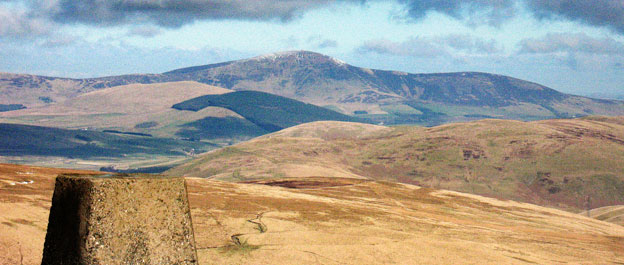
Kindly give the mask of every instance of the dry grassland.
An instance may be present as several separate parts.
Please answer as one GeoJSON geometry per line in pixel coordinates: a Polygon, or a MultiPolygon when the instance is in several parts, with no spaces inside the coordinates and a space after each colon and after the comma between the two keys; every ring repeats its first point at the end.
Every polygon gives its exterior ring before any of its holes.
{"type": "MultiPolygon", "coordinates": [[[[613,206],[607,206],[594,209],[590,209],[590,217],[600,220],[617,224],[624,226],[624,205],[615,205],[613,206]]],[[[578,214],[587,216],[587,211],[584,211],[578,214]]]]}
{"type": "Polygon", "coordinates": [[[430,128],[410,126],[386,127],[353,123],[333,122],[318,122],[300,125],[229,147],[209,152],[194,160],[170,170],[168,174],[233,181],[314,176],[363,178],[398,182],[514,200],[574,211],[583,210],[587,194],[592,196],[592,208],[610,205],[624,204],[624,162],[624,117],[591,117],[580,119],[566,119],[526,122],[503,120],[485,120],[444,125],[430,128]]]}
{"type": "MultiPolygon", "coordinates": [[[[409,185],[349,178],[329,178],[311,177],[306,178],[253,181],[249,183],[234,183],[192,178],[187,181],[196,241],[201,264],[524,264],[615,264],[624,262],[624,227],[562,211],[511,201],[505,201],[448,191],[430,189],[409,185]]],[[[40,263],[55,175],[69,170],[48,169],[22,166],[0,165],[0,264],[30,264],[40,263]]]]}
{"type": "Polygon", "coordinates": [[[197,112],[175,110],[171,108],[174,104],[203,95],[230,93],[231,90],[190,81],[175,82],[150,84],[134,84],[107,88],[83,94],[66,101],[42,107],[0,113],[0,122],[54,127],[73,128],[80,128],[117,129],[125,131],[136,131],[147,132],[156,136],[165,137],[173,137],[178,130],[177,126],[186,123],[208,117],[241,117],[228,109],[211,107],[197,112]],[[146,122],[151,122],[156,124],[148,130],[142,130],[134,126],[146,122]]]}

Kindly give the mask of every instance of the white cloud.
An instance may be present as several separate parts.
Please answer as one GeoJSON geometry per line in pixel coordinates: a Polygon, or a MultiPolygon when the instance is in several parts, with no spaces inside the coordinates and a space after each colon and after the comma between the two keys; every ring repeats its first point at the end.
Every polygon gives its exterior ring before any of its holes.
{"type": "Polygon", "coordinates": [[[597,26],[605,26],[615,30],[621,34],[624,33],[624,1],[618,0],[526,0],[527,5],[535,14],[538,18],[561,19],[575,21],[579,21],[585,24],[597,26]]]}
{"type": "Polygon", "coordinates": [[[426,38],[422,37],[413,37],[403,42],[396,42],[385,39],[381,39],[368,41],[358,48],[358,51],[401,56],[410,56],[428,58],[433,58],[441,56],[457,56],[493,54],[500,52],[499,44],[494,40],[487,40],[469,35],[465,34],[451,34],[453,35],[426,38]]]}
{"type": "Polygon", "coordinates": [[[576,53],[599,54],[607,54],[624,55],[624,43],[618,41],[609,37],[599,38],[591,37],[583,33],[550,33],[543,37],[539,38],[533,38],[525,39],[520,42],[520,53],[552,53],[563,52],[576,53]]]}
{"type": "Polygon", "coordinates": [[[0,37],[18,38],[16,39],[25,38],[30,38],[51,33],[52,27],[48,22],[42,19],[30,17],[27,11],[14,8],[10,8],[0,5],[0,37]]]}

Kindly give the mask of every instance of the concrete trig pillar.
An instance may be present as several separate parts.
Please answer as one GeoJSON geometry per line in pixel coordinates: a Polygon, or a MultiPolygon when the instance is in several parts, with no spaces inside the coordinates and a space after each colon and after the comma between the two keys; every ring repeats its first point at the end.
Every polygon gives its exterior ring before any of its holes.
{"type": "Polygon", "coordinates": [[[42,264],[197,264],[197,256],[187,194],[184,179],[147,175],[81,176],[75,175],[62,175],[57,177],[44,247],[42,264]]]}

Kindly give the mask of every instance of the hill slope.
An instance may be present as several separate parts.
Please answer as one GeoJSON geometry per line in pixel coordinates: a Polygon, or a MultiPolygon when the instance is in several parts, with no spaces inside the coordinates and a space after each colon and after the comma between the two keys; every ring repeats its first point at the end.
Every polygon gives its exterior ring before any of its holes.
{"type": "Polygon", "coordinates": [[[206,148],[212,145],[203,143],[194,143],[186,141],[150,137],[146,135],[137,135],[109,132],[102,132],[83,130],[70,130],[46,127],[0,123],[0,156],[20,156],[25,155],[93,157],[102,156],[111,156],[118,157],[132,153],[184,155],[184,148],[202,147],[206,148]]]}
{"type": "Polygon", "coordinates": [[[217,146],[207,142],[195,142],[164,138],[158,138],[147,135],[140,135],[128,133],[110,132],[102,132],[86,130],[73,130],[45,127],[14,124],[6,124],[0,123],[0,161],[7,162],[30,164],[47,164],[58,165],[69,160],[68,165],[77,168],[99,169],[101,166],[137,164],[143,167],[160,166],[166,166],[161,171],[181,162],[181,160],[188,159],[190,154],[203,152],[213,149],[217,146]]]}
{"type": "MultiPolygon", "coordinates": [[[[624,226],[624,205],[614,205],[612,206],[608,206],[592,209],[590,211],[590,217],[603,221],[618,224],[624,226]]],[[[578,214],[587,215],[587,211],[584,211],[578,214]]]]}
{"type": "MultiPolygon", "coordinates": [[[[560,264],[564,263],[605,264],[624,262],[624,227],[553,209],[459,193],[384,182],[323,178],[314,178],[301,181],[284,179],[253,184],[231,183],[201,179],[187,179],[189,200],[200,264],[404,264],[408,263],[431,264],[560,264]],[[232,235],[244,243],[237,247],[233,242],[232,235]]],[[[0,264],[19,264],[21,257],[24,264],[40,264],[55,174],[64,171],[11,165],[0,165],[0,264]]]]}
{"type": "Polygon", "coordinates": [[[103,130],[115,130],[129,132],[145,133],[163,137],[173,137],[179,129],[184,124],[208,117],[219,118],[233,117],[234,118],[242,118],[237,113],[221,108],[211,108],[198,112],[181,112],[170,108],[174,104],[203,95],[228,93],[230,90],[194,82],[178,82],[147,84],[134,84],[103,89],[83,94],[70,100],[46,106],[1,113],[0,121],[4,122],[76,129],[89,128],[103,130]]]}
{"type": "Polygon", "coordinates": [[[56,102],[61,102],[79,95],[90,92],[110,87],[131,84],[139,84],[161,83],[159,75],[143,74],[117,76],[97,78],[77,79],[41,76],[25,74],[0,73],[0,104],[22,104],[28,107],[35,107],[44,106],[56,102]]]}
{"type": "MultiPolygon", "coordinates": [[[[65,113],[69,110],[79,112],[76,114],[87,113],[109,113],[113,111],[117,113],[139,114],[144,113],[155,113],[170,109],[173,104],[193,98],[205,95],[211,95],[228,93],[233,91],[227,89],[203,84],[191,81],[183,81],[179,82],[158,83],[150,84],[135,84],[113,87],[83,94],[71,100],[54,105],[41,111],[50,114],[60,114],[65,113]],[[55,108],[59,108],[57,113],[55,108]]],[[[26,113],[36,111],[34,110],[22,110],[26,113]]],[[[19,115],[20,112],[13,112],[19,115]]]]}
{"type": "Polygon", "coordinates": [[[363,119],[355,118],[324,108],[275,95],[253,91],[234,91],[189,81],[149,84],[137,84],[114,87],[87,93],[67,101],[47,106],[0,113],[0,122],[58,127],[74,129],[109,130],[149,134],[160,137],[179,138],[228,142],[243,140],[306,122],[321,120],[362,121],[363,119]]]}
{"type": "Polygon", "coordinates": [[[220,95],[206,95],[192,99],[173,105],[174,109],[182,110],[197,111],[210,107],[219,107],[229,109],[239,114],[259,127],[268,132],[272,132],[303,123],[322,120],[347,121],[356,121],[361,120],[329,110],[324,108],[283,97],[261,92],[251,91],[241,91],[220,95]]]}
{"type": "Polygon", "coordinates": [[[22,104],[28,107],[36,107],[53,101],[60,102],[84,93],[113,86],[136,83],[156,83],[178,81],[194,81],[235,90],[254,90],[266,92],[321,106],[327,106],[347,114],[359,114],[379,122],[399,124],[404,123],[437,124],[488,117],[526,120],[593,115],[624,115],[624,101],[600,100],[565,94],[538,84],[500,75],[470,72],[430,74],[416,74],[360,68],[318,53],[303,51],[292,51],[260,56],[248,59],[180,69],[160,74],[118,76],[86,79],[69,79],[10,74],[0,74],[0,104],[22,104]]]}
{"type": "Polygon", "coordinates": [[[591,117],[584,119],[566,119],[531,122],[492,120],[452,124],[428,128],[408,126],[381,129],[377,126],[360,124],[356,126],[346,123],[317,123],[305,124],[230,147],[209,152],[194,160],[170,170],[169,174],[237,181],[286,177],[306,177],[315,176],[364,178],[393,181],[442,188],[575,210],[584,209],[585,195],[591,195],[592,208],[624,203],[624,146],[624,120],[620,118],[591,117]],[[365,132],[359,136],[357,131],[365,132]]]}

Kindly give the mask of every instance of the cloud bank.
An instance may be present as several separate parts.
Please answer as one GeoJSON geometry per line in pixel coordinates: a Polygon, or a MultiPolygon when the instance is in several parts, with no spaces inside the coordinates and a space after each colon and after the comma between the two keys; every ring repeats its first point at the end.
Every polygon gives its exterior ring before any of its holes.
{"type": "Polygon", "coordinates": [[[244,0],[58,0],[54,1],[44,0],[38,0],[33,6],[38,9],[47,4],[47,16],[56,22],[66,24],[76,23],[101,26],[107,26],[131,23],[152,23],[163,27],[174,28],[200,20],[222,20],[226,19],[241,20],[266,21],[274,20],[286,22],[291,20],[310,10],[325,6],[334,2],[363,2],[354,0],[349,1],[321,0],[284,0],[280,1],[268,0],[256,0],[252,1],[244,0]]]}
{"type": "Polygon", "coordinates": [[[582,23],[595,26],[606,26],[624,35],[624,1],[618,0],[526,0],[528,6],[538,18],[547,19],[565,19],[582,22],[582,23]]]}
{"type": "MultiPolygon", "coordinates": [[[[289,22],[309,11],[340,3],[361,4],[384,0],[195,0],[0,0],[0,36],[30,36],[44,34],[57,24],[62,25],[82,24],[100,27],[145,24],[169,28],[176,28],[201,20],[240,20],[289,22]]],[[[431,12],[442,13],[472,25],[484,25],[497,26],[516,15],[520,7],[524,6],[538,19],[559,19],[575,21],[589,25],[610,28],[619,33],[624,35],[624,1],[618,0],[387,0],[396,2],[403,7],[404,17],[413,22],[420,20],[431,12]]]]}
{"type": "Polygon", "coordinates": [[[468,1],[446,0],[399,0],[398,2],[404,4],[408,17],[414,20],[418,20],[426,16],[428,12],[433,11],[442,13],[461,20],[468,20],[468,23],[473,25],[486,24],[493,26],[497,26],[507,19],[514,16],[516,12],[515,1],[511,0],[476,0],[468,1]]]}

